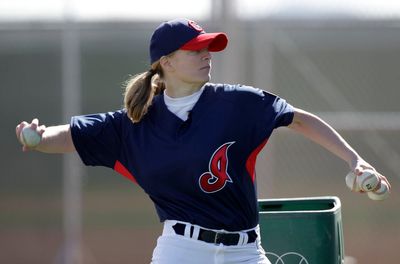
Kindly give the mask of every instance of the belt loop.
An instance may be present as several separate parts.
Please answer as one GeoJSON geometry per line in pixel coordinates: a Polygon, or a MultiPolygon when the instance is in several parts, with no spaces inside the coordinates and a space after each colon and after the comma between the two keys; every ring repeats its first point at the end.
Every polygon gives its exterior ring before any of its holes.
{"type": "Polygon", "coordinates": [[[190,234],[191,225],[189,224],[185,224],[184,235],[186,237],[190,238],[191,237],[190,234]]]}
{"type": "Polygon", "coordinates": [[[246,232],[241,232],[241,237],[243,237],[243,241],[242,239],[243,245],[244,245],[248,243],[249,237],[248,233],[246,232]]]}
{"type": "Polygon", "coordinates": [[[215,234],[213,243],[216,244],[217,244],[218,240],[219,233],[217,232],[213,233],[215,234]]]}
{"type": "Polygon", "coordinates": [[[244,245],[244,238],[245,238],[243,233],[241,232],[239,232],[239,238],[237,244],[239,246],[244,245]]]}
{"type": "Polygon", "coordinates": [[[192,238],[197,240],[199,239],[200,227],[196,225],[193,225],[194,229],[193,233],[192,238]]]}

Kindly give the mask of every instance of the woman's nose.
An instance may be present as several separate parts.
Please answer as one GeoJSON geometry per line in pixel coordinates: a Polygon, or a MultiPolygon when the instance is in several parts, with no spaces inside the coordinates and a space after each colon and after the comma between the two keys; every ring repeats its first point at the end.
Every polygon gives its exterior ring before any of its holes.
{"type": "Polygon", "coordinates": [[[203,53],[204,51],[203,58],[205,60],[210,60],[211,58],[211,53],[208,49],[204,49],[203,53]]]}

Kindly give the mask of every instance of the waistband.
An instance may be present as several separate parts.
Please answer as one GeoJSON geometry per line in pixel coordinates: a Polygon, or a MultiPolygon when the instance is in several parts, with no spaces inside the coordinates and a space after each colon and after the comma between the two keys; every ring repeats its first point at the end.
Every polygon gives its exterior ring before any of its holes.
{"type": "Polygon", "coordinates": [[[253,243],[259,238],[259,227],[258,225],[254,228],[246,230],[242,230],[237,232],[231,232],[223,230],[216,230],[204,228],[200,226],[184,222],[172,220],[167,220],[164,222],[163,235],[180,235],[192,239],[214,244],[222,244],[228,246],[239,245],[243,245],[253,243]]]}

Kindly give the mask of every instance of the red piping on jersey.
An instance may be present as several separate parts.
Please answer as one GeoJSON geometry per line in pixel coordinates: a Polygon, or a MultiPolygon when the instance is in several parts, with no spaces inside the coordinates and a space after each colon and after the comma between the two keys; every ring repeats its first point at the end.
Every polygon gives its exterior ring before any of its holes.
{"type": "Polygon", "coordinates": [[[117,160],[115,163],[114,168],[114,170],[123,176],[127,178],[137,184],[137,182],[135,178],[121,162],[117,160]]]}
{"type": "Polygon", "coordinates": [[[246,168],[250,176],[252,181],[254,182],[256,177],[255,170],[256,160],[259,153],[268,141],[268,138],[267,138],[255,149],[253,151],[249,156],[249,157],[246,162],[246,168]]]}

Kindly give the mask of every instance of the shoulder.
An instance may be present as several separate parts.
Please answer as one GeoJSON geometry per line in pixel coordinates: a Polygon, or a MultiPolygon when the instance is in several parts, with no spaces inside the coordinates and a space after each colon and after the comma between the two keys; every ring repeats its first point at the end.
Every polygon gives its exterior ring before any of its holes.
{"type": "Polygon", "coordinates": [[[270,100],[274,101],[278,96],[262,89],[251,86],[239,84],[219,84],[209,83],[206,85],[206,89],[215,94],[226,99],[238,100],[243,101],[249,100],[262,101],[270,100]]]}
{"type": "Polygon", "coordinates": [[[96,129],[99,127],[103,127],[111,125],[117,127],[129,125],[130,121],[125,110],[124,109],[112,112],[91,114],[85,115],[75,116],[71,118],[71,127],[79,129],[96,129]]]}
{"type": "Polygon", "coordinates": [[[207,83],[206,85],[206,89],[210,89],[214,91],[216,93],[229,95],[236,94],[252,94],[257,95],[263,97],[264,95],[262,90],[258,88],[253,87],[240,84],[221,84],[207,83]]]}

